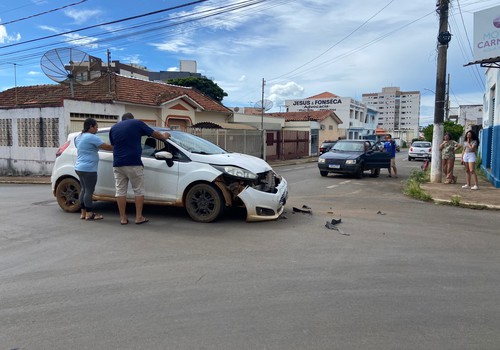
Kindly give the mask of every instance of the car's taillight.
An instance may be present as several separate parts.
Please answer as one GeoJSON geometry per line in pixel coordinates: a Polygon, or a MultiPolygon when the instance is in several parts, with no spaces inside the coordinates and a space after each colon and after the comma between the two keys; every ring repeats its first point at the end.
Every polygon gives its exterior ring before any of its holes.
{"type": "Polygon", "coordinates": [[[60,156],[68,147],[70,145],[70,141],[66,141],[63,145],[60,146],[56,153],[56,158],[60,156]]]}
{"type": "Polygon", "coordinates": [[[413,147],[410,147],[410,152],[413,152],[413,147]]]}
{"type": "Polygon", "coordinates": [[[429,148],[428,152],[431,153],[432,149],[433,148],[429,148]]]}

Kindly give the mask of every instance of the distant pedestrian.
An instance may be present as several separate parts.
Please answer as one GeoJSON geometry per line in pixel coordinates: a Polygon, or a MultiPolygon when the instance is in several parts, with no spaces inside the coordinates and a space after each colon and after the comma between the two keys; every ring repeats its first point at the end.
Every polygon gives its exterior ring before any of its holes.
{"type": "Polygon", "coordinates": [[[385,141],[384,146],[385,150],[390,156],[390,166],[388,169],[389,174],[388,177],[392,177],[391,171],[391,167],[394,173],[394,177],[396,178],[398,177],[397,173],[396,162],[395,164],[396,150],[397,146],[395,141],[392,139],[392,135],[388,133],[385,137],[385,141]]]}
{"type": "Polygon", "coordinates": [[[109,144],[105,143],[102,139],[95,135],[98,129],[98,125],[96,120],[92,118],[88,118],[84,121],[82,133],[75,138],[75,143],[77,150],[77,158],[75,166],[76,173],[79,176],[81,187],[79,198],[81,205],[81,213],[80,218],[87,220],[102,220],[103,216],[93,211],[93,202],[92,198],[97,181],[97,174],[99,158],[98,151],[101,149],[111,151],[113,147],[109,144]]]}
{"type": "Polygon", "coordinates": [[[129,180],[135,195],[135,205],[136,209],[135,224],[142,224],[150,221],[142,215],[144,200],[144,177],[143,164],[141,158],[142,153],[141,142],[142,136],[151,136],[158,139],[165,140],[171,137],[169,133],[164,133],[154,130],[141,120],[136,120],[132,113],[124,113],[121,121],[110,128],[110,141],[113,146],[113,169],[115,180],[116,196],[120,217],[121,224],[125,225],[129,223],[126,213],[126,198],[129,180]]]}
{"type": "Polygon", "coordinates": [[[478,190],[478,180],[476,172],[475,172],[477,152],[479,145],[479,141],[476,134],[472,130],[468,130],[465,135],[465,140],[462,152],[462,164],[464,164],[466,171],[466,184],[461,187],[465,189],[471,188],[473,190],[478,190]],[[474,186],[471,187],[471,176],[474,180],[474,186]]]}
{"type": "Polygon", "coordinates": [[[455,152],[462,147],[461,145],[452,139],[450,133],[446,132],[444,135],[444,139],[440,146],[442,161],[443,172],[446,177],[445,184],[456,183],[457,177],[453,175],[454,166],[455,160],[455,152]]]}

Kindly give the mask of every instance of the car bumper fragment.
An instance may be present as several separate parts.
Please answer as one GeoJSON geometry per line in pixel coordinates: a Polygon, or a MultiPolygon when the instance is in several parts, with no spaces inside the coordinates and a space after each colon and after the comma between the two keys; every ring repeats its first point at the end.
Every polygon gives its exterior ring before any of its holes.
{"type": "Polygon", "coordinates": [[[246,220],[250,222],[261,221],[267,221],[276,219],[283,213],[285,204],[288,197],[288,190],[286,181],[283,177],[276,189],[276,193],[269,193],[260,191],[248,186],[242,192],[238,194],[238,196],[244,204],[246,208],[247,214],[246,220]]]}

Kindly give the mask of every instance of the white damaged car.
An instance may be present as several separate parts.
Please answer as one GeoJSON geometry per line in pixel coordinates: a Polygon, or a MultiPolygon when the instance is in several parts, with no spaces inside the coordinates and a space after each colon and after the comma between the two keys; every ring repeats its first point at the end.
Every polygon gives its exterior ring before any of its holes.
{"type": "MultiPolygon", "coordinates": [[[[247,221],[261,221],[277,219],[282,213],[288,196],[287,181],[275,172],[267,162],[254,156],[228,152],[208,141],[194,135],[179,131],[154,127],[161,132],[168,132],[172,135],[166,142],[148,137],[143,137],[142,141],[145,184],[145,204],[166,205],[184,207],[190,217],[196,222],[212,222],[222,215],[227,207],[245,207],[247,221]]],[[[77,156],[77,151],[73,139],[80,133],[72,133],[58,151],[51,178],[52,190],[60,207],[67,212],[77,212],[80,208],[79,196],[80,190],[79,179],[74,168],[77,156]]],[[[111,151],[99,150],[98,180],[94,194],[94,201],[115,201],[115,185],[113,173],[113,155],[111,151]]],[[[98,130],[97,135],[109,144],[109,127],[98,130]]],[[[134,194],[129,185],[127,200],[133,202],[134,194]]]]}

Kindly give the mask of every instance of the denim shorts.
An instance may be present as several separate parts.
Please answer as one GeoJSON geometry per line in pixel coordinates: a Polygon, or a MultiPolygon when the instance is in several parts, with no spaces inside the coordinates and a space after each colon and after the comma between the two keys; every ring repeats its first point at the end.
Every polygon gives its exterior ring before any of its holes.
{"type": "Polygon", "coordinates": [[[476,154],[473,152],[467,152],[463,154],[463,156],[462,160],[466,163],[475,163],[476,161],[476,154]]]}

